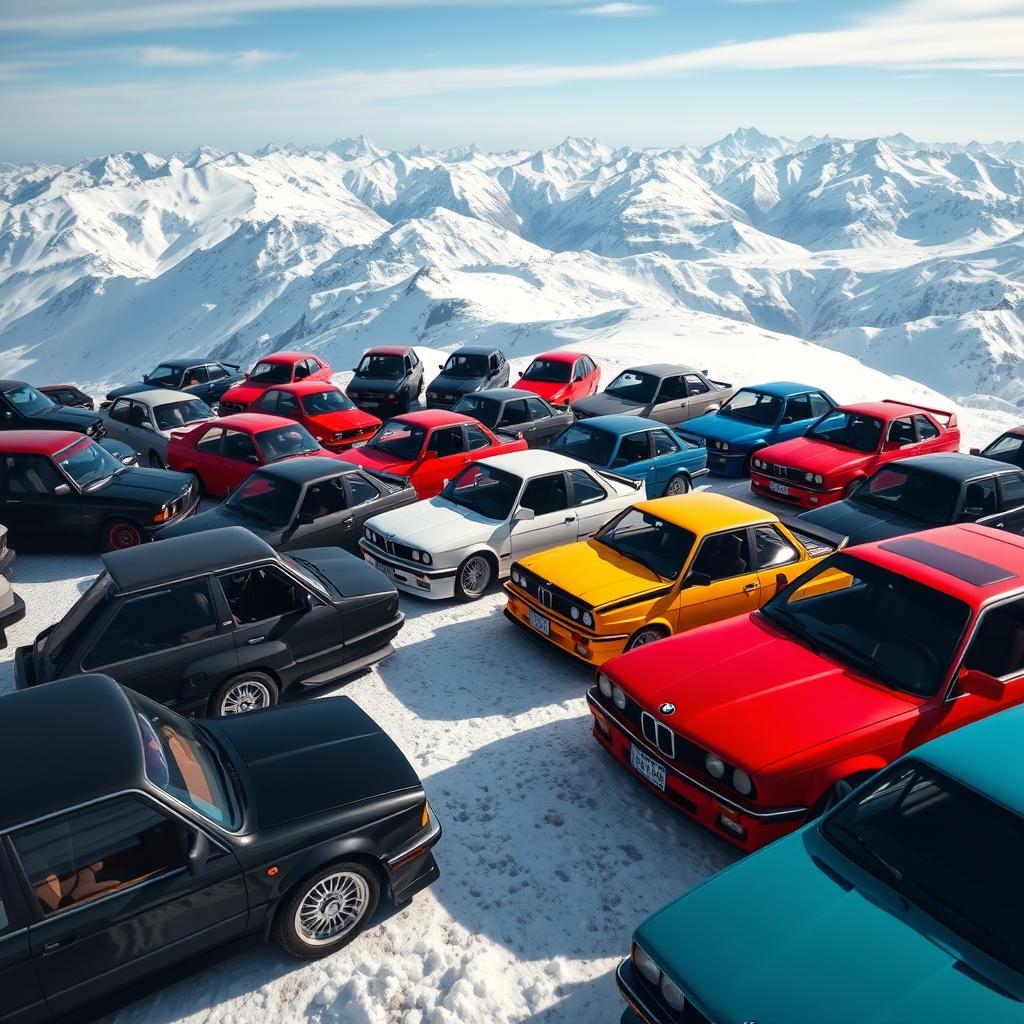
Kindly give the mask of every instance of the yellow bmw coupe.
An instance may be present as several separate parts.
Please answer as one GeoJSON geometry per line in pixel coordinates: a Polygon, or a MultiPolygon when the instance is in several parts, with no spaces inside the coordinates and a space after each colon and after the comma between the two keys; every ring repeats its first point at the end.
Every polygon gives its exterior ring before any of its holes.
{"type": "Polygon", "coordinates": [[[718,493],[697,492],[639,502],[615,517],[590,540],[557,547],[514,563],[505,586],[508,598],[505,614],[510,620],[594,667],[623,652],[690,628],[756,610],[783,587],[821,559],[844,546],[847,538],[718,493]]]}

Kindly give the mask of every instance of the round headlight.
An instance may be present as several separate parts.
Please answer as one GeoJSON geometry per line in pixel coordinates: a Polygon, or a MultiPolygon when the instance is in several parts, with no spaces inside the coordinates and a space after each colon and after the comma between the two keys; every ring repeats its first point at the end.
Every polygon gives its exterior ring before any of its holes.
{"type": "Polygon", "coordinates": [[[823,476],[820,474],[816,474],[813,481],[819,485],[823,483],[823,476]]]}
{"type": "Polygon", "coordinates": [[[598,688],[604,697],[611,699],[613,686],[609,678],[603,674],[599,674],[598,679],[598,688]]]}
{"type": "Polygon", "coordinates": [[[727,451],[729,450],[730,446],[728,442],[722,442],[721,446],[722,450],[727,451]]]}
{"type": "Polygon", "coordinates": [[[511,572],[511,578],[514,584],[520,585],[521,581],[520,575],[516,569],[511,572]]]}
{"type": "Polygon", "coordinates": [[[616,685],[612,689],[612,699],[615,706],[620,710],[624,710],[626,706],[626,695],[622,688],[616,685]]]}
{"type": "Polygon", "coordinates": [[[420,553],[415,550],[411,550],[411,559],[415,561],[420,561],[420,553]]]}
{"type": "Polygon", "coordinates": [[[432,564],[432,556],[426,552],[422,552],[421,556],[423,563],[428,565],[432,564]]]}
{"type": "Polygon", "coordinates": [[[584,612],[582,618],[583,624],[588,627],[593,627],[593,615],[589,612],[584,612]]]}
{"type": "Polygon", "coordinates": [[[570,609],[570,614],[573,620],[580,620],[580,609],[573,605],[570,609]]]}
{"type": "Polygon", "coordinates": [[[754,459],[753,462],[755,468],[761,469],[765,467],[765,463],[760,459],[754,459]]]}
{"type": "Polygon", "coordinates": [[[725,766],[723,761],[714,754],[708,753],[705,759],[705,767],[709,775],[716,779],[722,779],[725,773],[725,766]]]}
{"type": "Polygon", "coordinates": [[[814,479],[814,475],[807,471],[804,475],[805,480],[808,482],[812,482],[814,479]]]}
{"type": "Polygon", "coordinates": [[[734,769],[732,776],[732,786],[742,795],[749,795],[753,789],[753,784],[749,775],[739,769],[734,769]]]}
{"type": "Polygon", "coordinates": [[[633,953],[633,962],[640,974],[649,982],[653,985],[658,986],[661,974],[660,969],[650,956],[638,946],[635,946],[633,953]]]}
{"type": "Polygon", "coordinates": [[[661,994],[665,1001],[672,1009],[680,1012],[684,1010],[686,1006],[686,1000],[681,990],[669,979],[667,975],[663,975],[660,986],[661,994]]]}

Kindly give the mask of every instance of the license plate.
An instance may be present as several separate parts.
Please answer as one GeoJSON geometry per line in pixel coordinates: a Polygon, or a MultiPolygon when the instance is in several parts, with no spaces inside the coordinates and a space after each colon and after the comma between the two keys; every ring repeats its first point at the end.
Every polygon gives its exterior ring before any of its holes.
{"type": "Polygon", "coordinates": [[[353,443],[351,447],[353,448],[358,448],[363,446],[367,443],[364,439],[353,443]]]}
{"type": "Polygon", "coordinates": [[[659,789],[664,791],[666,787],[666,767],[631,743],[630,752],[630,759],[633,769],[659,789]]]}
{"type": "Polygon", "coordinates": [[[769,491],[782,495],[790,495],[790,488],[783,484],[773,481],[769,481],[769,491]]]}
{"type": "Polygon", "coordinates": [[[378,561],[369,555],[365,555],[365,560],[372,566],[382,573],[389,579],[394,581],[395,577],[395,570],[391,567],[378,561]]]}
{"type": "Polygon", "coordinates": [[[363,407],[377,407],[381,404],[377,401],[369,401],[365,400],[361,403],[363,407]]]}
{"type": "Polygon", "coordinates": [[[550,636],[550,623],[548,619],[531,610],[528,610],[528,620],[531,627],[546,636],[550,636]]]}

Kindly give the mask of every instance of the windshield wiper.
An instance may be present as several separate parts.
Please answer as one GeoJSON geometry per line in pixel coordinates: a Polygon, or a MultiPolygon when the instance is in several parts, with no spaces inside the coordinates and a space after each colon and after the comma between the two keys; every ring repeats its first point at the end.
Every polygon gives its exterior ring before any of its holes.
{"type": "MultiPolygon", "coordinates": [[[[840,822],[830,821],[828,827],[837,831],[850,838],[873,860],[882,867],[895,882],[902,885],[904,878],[902,871],[892,864],[882,855],[861,835],[853,829],[840,822]]],[[[899,893],[899,886],[892,886],[899,893]]],[[[903,903],[906,908],[906,902],[904,898],[903,903]]]]}

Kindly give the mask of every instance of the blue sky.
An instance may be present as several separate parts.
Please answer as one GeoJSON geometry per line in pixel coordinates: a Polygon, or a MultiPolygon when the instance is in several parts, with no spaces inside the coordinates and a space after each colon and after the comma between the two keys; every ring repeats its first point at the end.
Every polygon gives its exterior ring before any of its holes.
{"type": "Polygon", "coordinates": [[[0,160],[69,160],[115,150],[184,151],[201,143],[252,150],[269,141],[311,143],[364,133],[388,147],[477,143],[487,148],[535,148],[555,143],[568,134],[595,135],[612,144],[655,145],[709,142],[741,124],[784,135],[828,134],[860,137],[904,131],[925,141],[1019,138],[1024,81],[1024,0],[467,0],[445,3],[434,0],[0,0],[0,160]]]}

